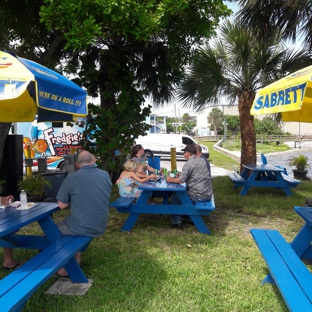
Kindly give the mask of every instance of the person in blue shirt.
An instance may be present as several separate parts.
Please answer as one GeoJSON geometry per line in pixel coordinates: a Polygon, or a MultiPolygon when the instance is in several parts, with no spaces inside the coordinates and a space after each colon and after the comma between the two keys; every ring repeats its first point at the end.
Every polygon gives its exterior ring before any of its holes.
{"type": "Polygon", "coordinates": [[[208,160],[202,153],[202,148],[199,144],[195,144],[196,151],[196,155],[199,157],[200,157],[205,160],[209,173],[211,179],[211,169],[210,164],[208,160]]]}
{"type": "MultiPolygon", "coordinates": [[[[112,186],[111,180],[109,174],[105,171],[100,169],[95,166],[95,160],[91,153],[87,151],[81,151],[78,156],[76,165],[79,170],[68,175],[63,182],[56,197],[60,208],[64,209],[70,205],[70,214],[64,220],[57,224],[62,235],[79,235],[84,236],[97,237],[101,235],[105,232],[109,213],[109,202],[112,186]]],[[[63,268],[58,271],[58,275],[67,276],[67,271],[63,268]]],[[[79,264],[81,254],[80,251],[74,256],[79,264]]]]}

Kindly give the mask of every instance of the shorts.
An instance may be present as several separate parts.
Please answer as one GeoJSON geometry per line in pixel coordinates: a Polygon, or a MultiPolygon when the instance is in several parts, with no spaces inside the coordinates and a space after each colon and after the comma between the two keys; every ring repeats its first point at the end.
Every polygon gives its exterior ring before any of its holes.
{"type": "Polygon", "coordinates": [[[57,224],[56,224],[59,230],[62,235],[77,235],[73,233],[69,228],[67,224],[65,218],[64,220],[60,222],[57,224]]]}

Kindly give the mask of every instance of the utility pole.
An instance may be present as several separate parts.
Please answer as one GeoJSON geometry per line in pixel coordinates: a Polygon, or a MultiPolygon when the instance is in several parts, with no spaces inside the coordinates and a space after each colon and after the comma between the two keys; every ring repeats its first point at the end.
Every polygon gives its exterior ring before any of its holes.
{"type": "Polygon", "coordinates": [[[224,130],[224,141],[226,141],[227,126],[226,119],[224,113],[224,105],[222,105],[223,107],[223,114],[224,122],[223,120],[224,130]]]}
{"type": "Polygon", "coordinates": [[[176,108],[176,103],[174,103],[175,115],[175,120],[176,132],[177,134],[177,121],[176,108]]]}

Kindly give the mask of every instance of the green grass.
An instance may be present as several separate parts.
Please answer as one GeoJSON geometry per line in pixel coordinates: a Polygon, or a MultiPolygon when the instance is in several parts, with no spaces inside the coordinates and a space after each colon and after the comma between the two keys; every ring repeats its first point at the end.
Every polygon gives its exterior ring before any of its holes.
{"type": "MultiPolygon", "coordinates": [[[[271,285],[259,285],[268,272],[264,261],[249,232],[250,228],[269,228],[278,229],[287,240],[291,241],[304,223],[293,209],[295,205],[304,205],[305,199],[311,196],[311,182],[307,181],[292,190],[294,195],[286,198],[283,191],[272,189],[251,189],[245,197],[238,196],[239,190],[235,190],[229,178],[225,176],[213,178],[213,184],[216,206],[216,210],[208,217],[203,218],[213,235],[199,234],[194,226],[186,225],[182,231],[171,229],[169,215],[141,215],[131,232],[119,232],[128,215],[119,213],[114,209],[110,209],[110,217],[105,235],[93,240],[87,250],[82,256],[81,266],[88,277],[95,281],[85,296],[46,295],[44,292],[57,280],[52,277],[32,296],[24,311],[88,311],[92,312],[113,311],[185,311],[189,312],[206,311],[247,311],[270,311],[279,312],[288,310],[277,288],[271,285]]],[[[209,147],[213,164],[229,164],[232,160],[209,147]]],[[[15,254],[18,261],[24,262],[37,252],[16,249],[15,254]]],[[[40,233],[40,229],[33,225],[20,231],[30,233],[40,233]]],[[[61,220],[69,212],[65,210],[54,214],[55,221],[61,220]]],[[[111,201],[118,197],[118,190],[114,185],[111,201]]],[[[3,270],[0,274],[0,279],[8,273],[3,270]]]]}
{"type": "MultiPolygon", "coordinates": [[[[263,154],[274,152],[278,152],[290,150],[291,148],[284,144],[281,144],[277,146],[275,142],[269,142],[267,143],[262,143],[264,144],[258,143],[256,145],[256,149],[258,154],[265,153],[263,154]]],[[[241,142],[236,140],[234,141],[229,141],[223,142],[222,147],[228,150],[232,151],[241,150],[241,142]]]]}
{"type": "MultiPolygon", "coordinates": [[[[224,168],[224,169],[232,171],[234,168],[237,169],[239,168],[239,162],[229,157],[214,150],[213,146],[217,142],[209,142],[202,140],[198,140],[199,143],[205,145],[209,148],[210,158],[209,156],[209,161],[216,166],[224,168]]],[[[276,146],[274,142],[269,144],[257,144],[256,146],[258,154],[265,154],[273,152],[279,152],[286,151],[290,149],[287,145],[280,145],[276,146]]],[[[236,141],[226,141],[225,148],[231,151],[240,151],[241,147],[240,143],[236,141]]]]}

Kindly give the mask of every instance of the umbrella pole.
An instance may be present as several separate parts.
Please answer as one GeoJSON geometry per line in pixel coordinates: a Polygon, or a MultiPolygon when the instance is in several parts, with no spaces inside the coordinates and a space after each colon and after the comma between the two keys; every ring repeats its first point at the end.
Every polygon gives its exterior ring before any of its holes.
{"type": "Polygon", "coordinates": [[[24,147],[25,162],[26,172],[26,176],[32,176],[32,169],[33,163],[32,152],[31,154],[32,150],[28,147],[24,147]]]}

